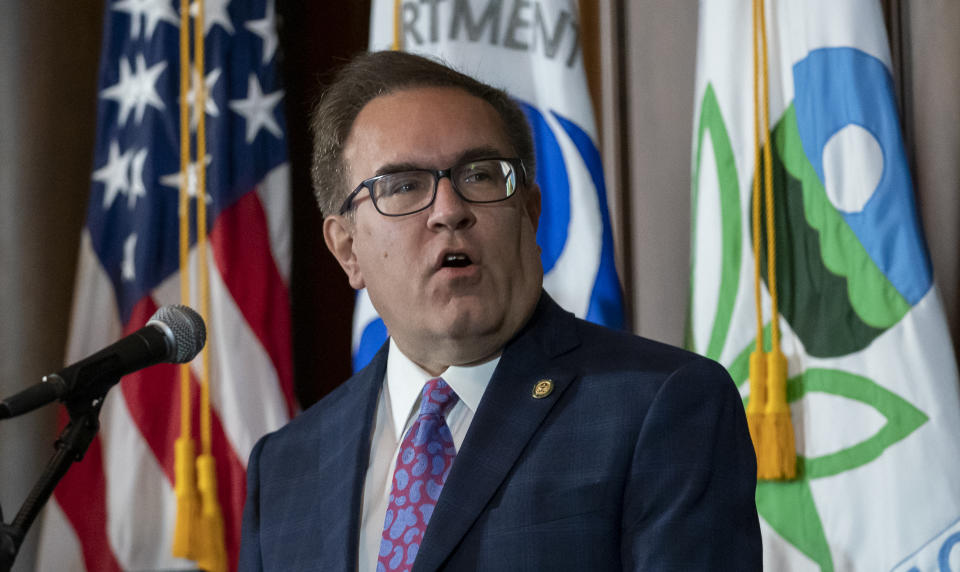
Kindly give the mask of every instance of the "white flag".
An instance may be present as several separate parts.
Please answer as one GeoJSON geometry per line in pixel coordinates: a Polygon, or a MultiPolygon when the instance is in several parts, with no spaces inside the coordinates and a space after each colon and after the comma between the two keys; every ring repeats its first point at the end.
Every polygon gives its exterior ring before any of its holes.
{"type": "MultiPolygon", "coordinates": [[[[764,540],[764,563],[767,570],[957,570],[960,566],[960,402],[957,368],[918,218],[894,97],[888,43],[879,0],[766,1],[769,63],[770,129],[772,143],[777,285],[783,350],[789,361],[787,397],[791,405],[798,456],[798,479],[788,482],[760,482],[756,497],[764,540]]],[[[693,149],[693,262],[689,343],[695,350],[723,362],[746,395],[748,359],[756,335],[752,208],[754,161],[754,116],[751,0],[701,1],[693,149]]],[[[759,261],[763,283],[764,326],[770,325],[765,245],[759,261]]]]}

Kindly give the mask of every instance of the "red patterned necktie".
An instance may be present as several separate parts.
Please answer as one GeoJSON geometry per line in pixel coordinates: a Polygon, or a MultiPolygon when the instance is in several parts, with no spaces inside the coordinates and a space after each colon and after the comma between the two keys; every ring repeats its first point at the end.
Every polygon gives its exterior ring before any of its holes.
{"type": "Polygon", "coordinates": [[[417,418],[403,439],[396,463],[380,547],[377,572],[407,571],[411,569],[428,523],[457,452],[450,431],[444,418],[459,398],[441,377],[427,381],[423,389],[420,409],[417,418]]]}

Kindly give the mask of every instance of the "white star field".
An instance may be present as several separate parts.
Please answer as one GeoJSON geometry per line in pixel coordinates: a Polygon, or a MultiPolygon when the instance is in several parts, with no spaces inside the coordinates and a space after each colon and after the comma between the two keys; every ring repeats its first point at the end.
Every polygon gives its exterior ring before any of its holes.
{"type": "MultiPolygon", "coordinates": [[[[155,50],[142,49],[171,31],[179,31],[179,0],[114,0],[108,4],[115,18],[129,17],[129,40],[135,48],[113,61],[116,80],[101,90],[100,99],[115,103],[117,125],[123,129],[134,128],[111,135],[105,162],[98,164],[92,174],[94,184],[103,186],[101,206],[104,211],[112,209],[121,195],[125,196],[126,212],[130,212],[158,186],[178,189],[185,183],[189,198],[197,197],[197,164],[192,162],[185,173],[178,172],[163,174],[151,160],[150,151],[142,142],[132,142],[150,112],[168,111],[160,92],[168,92],[171,79],[165,72],[176,73],[178,63],[168,64],[168,60],[151,61],[157,57],[155,50]],[[170,30],[163,30],[164,25],[172,26],[170,30]]],[[[284,95],[282,89],[265,94],[257,74],[249,73],[245,97],[226,101],[227,107],[244,120],[246,143],[251,144],[262,130],[281,139],[284,133],[276,117],[276,109],[284,95]]],[[[202,83],[206,93],[202,111],[198,108],[195,87],[199,82],[196,72],[192,74],[187,102],[190,112],[190,130],[195,133],[201,112],[211,118],[222,118],[223,102],[216,101],[215,88],[223,94],[224,69],[217,67],[206,73],[202,83]]],[[[259,39],[260,61],[264,66],[274,58],[278,47],[273,0],[269,0],[262,18],[237,23],[241,33],[252,34],[259,39]]],[[[238,33],[229,11],[231,0],[205,0],[203,28],[205,36],[217,28],[232,36],[238,33]]],[[[124,240],[121,279],[125,281],[136,281],[137,232],[130,232],[124,240]]],[[[191,2],[190,13],[197,14],[197,2],[191,2]]],[[[214,158],[207,154],[203,163],[209,166],[214,158]]]]}

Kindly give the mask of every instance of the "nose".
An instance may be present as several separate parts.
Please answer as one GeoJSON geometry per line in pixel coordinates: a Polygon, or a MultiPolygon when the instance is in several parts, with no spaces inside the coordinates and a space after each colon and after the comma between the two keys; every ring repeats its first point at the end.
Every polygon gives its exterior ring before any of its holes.
{"type": "Polygon", "coordinates": [[[471,205],[456,193],[449,178],[445,177],[439,180],[435,199],[429,210],[428,225],[431,229],[440,230],[444,229],[455,230],[460,230],[468,228],[474,224],[476,219],[471,205]]]}

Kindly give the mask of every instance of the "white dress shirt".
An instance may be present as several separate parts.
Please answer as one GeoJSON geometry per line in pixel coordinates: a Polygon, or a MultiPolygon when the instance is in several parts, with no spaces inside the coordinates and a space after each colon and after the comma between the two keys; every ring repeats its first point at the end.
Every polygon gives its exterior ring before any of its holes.
{"type": "MultiPolygon", "coordinates": [[[[391,337],[384,383],[379,396],[371,441],[370,458],[364,483],[358,560],[360,571],[375,571],[389,496],[392,486],[392,475],[402,439],[415,420],[420,404],[422,388],[426,382],[435,377],[422,369],[402,353],[391,337]]],[[[475,367],[451,366],[440,375],[460,398],[445,418],[452,435],[457,451],[459,451],[482,396],[499,361],[499,356],[475,367]]]]}

